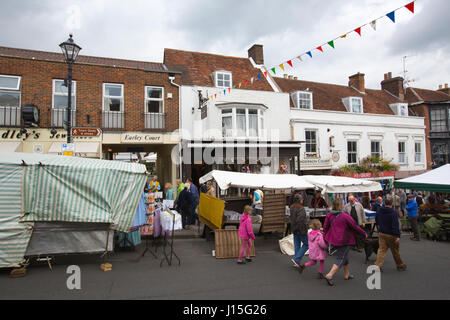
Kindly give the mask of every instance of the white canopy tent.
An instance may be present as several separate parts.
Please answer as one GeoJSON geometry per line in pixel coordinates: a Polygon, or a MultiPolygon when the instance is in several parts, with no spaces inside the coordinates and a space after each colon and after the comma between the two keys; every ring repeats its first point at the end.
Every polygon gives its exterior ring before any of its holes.
{"type": "Polygon", "coordinates": [[[201,184],[214,178],[221,190],[225,190],[231,187],[270,189],[294,189],[298,190],[313,189],[321,189],[323,193],[338,193],[361,192],[369,192],[382,190],[381,184],[375,181],[369,181],[347,177],[316,175],[301,176],[290,174],[252,174],[226,171],[214,170],[198,179],[201,184]]]}
{"type": "Polygon", "coordinates": [[[438,192],[450,193],[450,164],[447,164],[440,167],[422,174],[407,178],[395,181],[395,187],[400,188],[418,190],[438,192]]]}

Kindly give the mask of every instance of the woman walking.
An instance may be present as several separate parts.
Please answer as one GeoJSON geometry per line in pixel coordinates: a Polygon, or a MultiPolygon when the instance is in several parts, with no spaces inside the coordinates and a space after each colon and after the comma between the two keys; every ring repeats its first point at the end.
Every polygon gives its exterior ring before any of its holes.
{"type": "MultiPolygon", "coordinates": [[[[295,252],[294,257],[291,261],[293,262],[295,267],[300,267],[301,261],[302,258],[309,247],[308,244],[308,236],[307,232],[308,228],[307,223],[308,223],[305,209],[303,206],[303,198],[299,195],[295,195],[294,199],[294,203],[290,207],[290,214],[291,230],[293,234],[295,252]]],[[[298,271],[302,272],[302,268],[298,271]]]]}
{"type": "Polygon", "coordinates": [[[342,211],[342,200],[338,198],[333,201],[333,207],[336,211],[329,212],[326,217],[324,225],[325,240],[337,248],[337,258],[331,269],[325,278],[330,286],[334,286],[333,277],[342,266],[345,273],[344,279],[349,280],[355,277],[349,273],[349,260],[348,256],[350,247],[356,245],[355,237],[355,233],[359,235],[365,239],[367,236],[365,231],[359,227],[349,213],[342,211]]]}

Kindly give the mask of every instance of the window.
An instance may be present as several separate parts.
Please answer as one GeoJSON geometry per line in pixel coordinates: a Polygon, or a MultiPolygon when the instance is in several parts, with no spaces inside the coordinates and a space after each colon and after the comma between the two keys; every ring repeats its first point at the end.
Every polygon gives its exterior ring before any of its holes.
{"type": "Polygon", "coordinates": [[[304,109],[312,109],[312,92],[304,91],[298,91],[292,94],[292,95],[295,107],[295,108],[304,109]]]}
{"type": "Polygon", "coordinates": [[[420,142],[415,142],[415,162],[418,163],[422,162],[422,151],[421,153],[422,146],[420,142]]]}
{"type": "Polygon", "coordinates": [[[363,109],[362,98],[359,98],[353,97],[350,99],[351,103],[351,112],[356,113],[362,113],[363,111],[363,109]]]}
{"type": "MultiPolygon", "coordinates": [[[[53,109],[67,109],[68,105],[68,87],[65,86],[64,81],[65,80],[53,80],[53,109]]],[[[71,96],[72,94],[71,103],[71,109],[74,110],[76,109],[76,81],[72,81],[72,89],[71,96]]]]}
{"type": "Polygon", "coordinates": [[[124,98],[123,97],[123,84],[109,84],[105,83],[103,86],[103,111],[118,112],[123,111],[124,98]]]}
{"type": "Polygon", "coordinates": [[[145,88],[145,112],[150,113],[163,113],[164,111],[164,88],[160,87],[154,87],[148,86],[146,87],[145,88]]]}
{"type": "Polygon", "coordinates": [[[230,137],[234,136],[239,137],[258,137],[264,125],[263,116],[263,111],[258,109],[244,108],[229,108],[227,109],[222,109],[222,133],[223,137],[230,137]]]}
{"type": "Polygon", "coordinates": [[[430,112],[431,131],[438,132],[443,132],[447,131],[447,120],[448,122],[447,115],[447,109],[445,108],[432,108],[430,112]]]}
{"type": "Polygon", "coordinates": [[[381,141],[371,141],[371,156],[376,157],[374,156],[381,157],[380,142],[381,141]]]}
{"type": "Polygon", "coordinates": [[[402,116],[408,116],[408,107],[405,103],[404,105],[399,105],[399,115],[402,116]]]}
{"type": "Polygon", "coordinates": [[[347,141],[347,148],[348,164],[356,164],[357,162],[357,141],[347,141]]]}
{"type": "Polygon", "coordinates": [[[305,136],[306,148],[305,148],[307,157],[308,156],[317,156],[317,131],[315,130],[305,130],[305,136]]]}
{"type": "Polygon", "coordinates": [[[0,106],[5,107],[20,107],[20,103],[21,93],[20,94],[21,76],[16,76],[0,75],[0,106]]]}
{"type": "Polygon", "coordinates": [[[232,86],[232,76],[231,72],[223,71],[219,71],[215,72],[215,81],[216,87],[221,87],[228,88],[232,86]]]}
{"type": "Polygon", "coordinates": [[[402,141],[398,142],[398,163],[402,164],[406,163],[406,151],[405,153],[406,147],[406,143],[402,141]]]}

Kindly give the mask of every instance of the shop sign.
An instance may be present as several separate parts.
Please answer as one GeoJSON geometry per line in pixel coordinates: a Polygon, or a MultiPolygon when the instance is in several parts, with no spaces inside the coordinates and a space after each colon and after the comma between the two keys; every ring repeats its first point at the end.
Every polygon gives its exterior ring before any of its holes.
{"type": "Polygon", "coordinates": [[[72,128],[71,131],[73,137],[78,137],[76,136],[83,137],[98,137],[102,133],[101,129],[97,128],[72,128]]]}
{"type": "Polygon", "coordinates": [[[62,146],[62,151],[63,155],[68,156],[73,156],[73,155],[75,151],[75,144],[73,143],[63,143],[62,146]]]}
{"type": "MultiPolygon", "coordinates": [[[[6,128],[0,130],[0,141],[63,141],[67,141],[67,130],[54,130],[53,132],[49,129],[41,129],[25,128],[27,132],[21,133],[21,128],[6,128]]],[[[97,136],[88,136],[76,136],[73,138],[82,139],[94,139],[98,140],[100,138],[97,136]]],[[[94,128],[93,130],[98,130],[94,128]]]]}
{"type": "Polygon", "coordinates": [[[161,135],[155,134],[135,133],[123,133],[125,134],[121,134],[121,142],[124,143],[135,143],[139,144],[152,143],[163,143],[163,136],[161,135]]]}
{"type": "Polygon", "coordinates": [[[311,159],[307,159],[301,160],[300,165],[301,165],[301,169],[312,167],[331,167],[331,159],[326,159],[315,158],[311,159]]]}
{"type": "Polygon", "coordinates": [[[343,176],[360,179],[372,178],[381,177],[391,177],[395,176],[395,171],[384,171],[377,174],[375,174],[371,172],[357,173],[352,174],[348,175],[339,175],[335,174],[335,176],[343,176]]]}

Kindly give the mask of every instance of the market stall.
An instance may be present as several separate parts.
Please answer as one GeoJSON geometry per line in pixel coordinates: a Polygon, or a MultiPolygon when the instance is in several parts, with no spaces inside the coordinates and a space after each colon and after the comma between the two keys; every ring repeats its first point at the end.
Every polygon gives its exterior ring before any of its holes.
{"type": "Polygon", "coordinates": [[[0,268],[23,266],[27,256],[46,256],[56,254],[105,252],[112,250],[111,236],[114,230],[128,232],[131,228],[146,179],[146,167],[139,164],[74,157],[20,153],[0,152],[0,268]],[[101,238],[105,244],[100,247],[101,238]]]}

